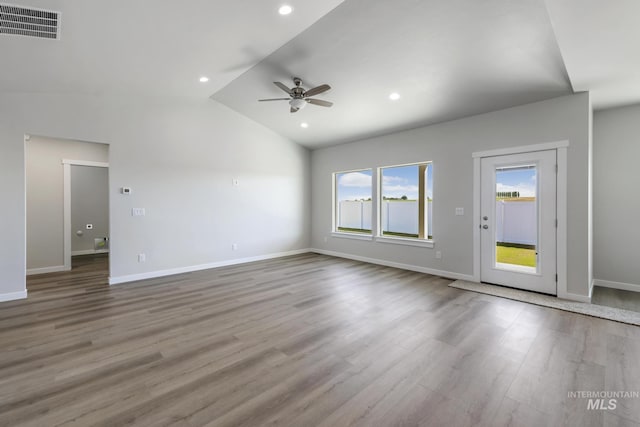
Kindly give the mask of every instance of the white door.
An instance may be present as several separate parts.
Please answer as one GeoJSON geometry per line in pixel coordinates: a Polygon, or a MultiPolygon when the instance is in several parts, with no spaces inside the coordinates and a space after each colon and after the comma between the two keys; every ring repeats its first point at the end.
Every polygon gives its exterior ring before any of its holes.
{"type": "Polygon", "coordinates": [[[481,281],[501,285],[555,295],[557,294],[556,226],[556,149],[536,152],[481,158],[481,281]]]}

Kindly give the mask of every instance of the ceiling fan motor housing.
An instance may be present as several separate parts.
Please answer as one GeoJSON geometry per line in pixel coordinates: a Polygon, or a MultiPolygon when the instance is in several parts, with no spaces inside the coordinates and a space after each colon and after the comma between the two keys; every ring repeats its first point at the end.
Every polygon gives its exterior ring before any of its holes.
{"type": "Polygon", "coordinates": [[[295,87],[291,88],[280,82],[273,82],[277,87],[288,94],[290,99],[286,98],[281,98],[261,99],[258,101],[274,101],[289,100],[290,112],[294,113],[305,107],[307,103],[309,103],[325,107],[330,107],[334,104],[327,101],[311,98],[316,95],[325,92],[332,88],[327,84],[325,84],[306,90],[302,87],[302,79],[293,76],[293,80],[295,87]]]}

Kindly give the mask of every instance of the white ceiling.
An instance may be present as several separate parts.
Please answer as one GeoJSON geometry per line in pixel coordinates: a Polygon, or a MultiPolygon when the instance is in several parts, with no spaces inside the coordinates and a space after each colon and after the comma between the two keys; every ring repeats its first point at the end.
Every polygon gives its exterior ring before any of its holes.
{"type": "Polygon", "coordinates": [[[309,147],[328,145],[373,135],[476,114],[571,93],[571,88],[544,4],[543,0],[454,0],[348,0],[304,32],[217,93],[212,97],[237,111],[309,147]],[[302,77],[307,88],[324,83],[331,84],[332,90],[316,97],[334,102],[334,108],[325,108],[309,105],[297,113],[290,114],[287,102],[257,103],[257,99],[287,95],[271,83],[276,80],[292,86],[290,76],[302,77]],[[402,96],[394,103],[387,98],[393,90],[402,96]],[[299,126],[303,121],[310,125],[306,130],[299,126]]]}
{"type": "Polygon", "coordinates": [[[174,1],[164,0],[10,0],[14,4],[62,11],[62,39],[57,41],[0,35],[0,92],[79,93],[97,95],[121,95],[210,97],[302,144],[312,148],[476,114],[584,90],[591,91],[595,109],[640,102],[640,26],[635,22],[640,14],[640,0],[350,0],[239,0],[235,1],[205,0],[174,1]],[[316,97],[335,102],[333,109],[310,105],[296,114],[289,114],[287,102],[258,103],[256,99],[287,96],[271,83],[278,80],[292,87],[292,76],[300,76],[307,88],[328,82],[333,89],[316,97]],[[295,7],[292,14],[283,18],[276,11],[284,1],[295,7]],[[393,103],[387,97],[394,90],[402,97],[393,103]],[[202,74],[212,79],[204,85],[197,81],[202,74]],[[299,126],[303,121],[310,125],[306,130],[299,126]]]}
{"type": "Polygon", "coordinates": [[[286,0],[294,9],[294,14],[282,17],[277,12],[283,0],[193,0],[183,1],[161,0],[11,0],[6,3],[58,11],[62,13],[62,32],[60,41],[0,35],[0,92],[88,93],[93,94],[127,94],[208,97],[266,56],[293,38],[343,1],[341,0],[308,1],[304,0],[286,0]],[[211,79],[207,84],[200,84],[199,77],[204,75],[211,79]]]}
{"type": "Polygon", "coordinates": [[[546,0],[547,6],[564,61],[566,67],[575,91],[590,91],[594,109],[600,109],[632,104],[640,102],[640,0],[546,0]]]}

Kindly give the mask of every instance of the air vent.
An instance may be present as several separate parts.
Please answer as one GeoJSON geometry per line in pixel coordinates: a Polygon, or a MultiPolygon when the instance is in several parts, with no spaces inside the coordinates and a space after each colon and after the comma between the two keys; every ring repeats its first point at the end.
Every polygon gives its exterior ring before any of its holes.
{"type": "Polygon", "coordinates": [[[60,12],[30,8],[5,4],[0,4],[0,34],[25,36],[32,37],[50,39],[60,39],[60,12]]]}

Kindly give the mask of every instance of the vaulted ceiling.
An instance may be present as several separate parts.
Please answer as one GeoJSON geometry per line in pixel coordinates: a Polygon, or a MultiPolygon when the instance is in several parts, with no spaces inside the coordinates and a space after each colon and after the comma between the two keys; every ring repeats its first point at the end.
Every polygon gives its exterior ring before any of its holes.
{"type": "Polygon", "coordinates": [[[640,102],[640,28],[635,21],[640,14],[640,2],[633,0],[445,0],[328,0],[320,1],[290,0],[192,0],[180,2],[165,0],[112,1],[84,0],[18,0],[11,3],[62,12],[62,39],[53,41],[0,34],[0,92],[77,93],[97,95],[209,97],[310,148],[318,147],[485,112],[580,91],[590,91],[595,109],[640,102]],[[260,98],[287,96],[272,83],[279,80],[291,88],[293,76],[301,77],[307,89],[327,82],[333,88],[318,97],[335,103],[332,108],[309,105],[292,115],[286,101],[257,103],[260,98]],[[285,2],[294,8],[290,15],[280,16],[277,9],[285,2]],[[395,102],[388,98],[393,91],[401,95],[395,102]],[[209,78],[208,83],[199,83],[201,75],[209,78]]]}
{"type": "Polygon", "coordinates": [[[342,0],[307,1],[303,0],[287,0],[294,8],[295,15],[281,16],[278,12],[282,0],[182,0],[10,0],[9,4],[61,11],[61,40],[45,40],[18,36],[0,35],[0,92],[84,93],[89,94],[172,96],[196,96],[206,98],[306,29],[339,4],[342,0]],[[210,79],[206,85],[199,82],[201,75],[210,79]]]}

